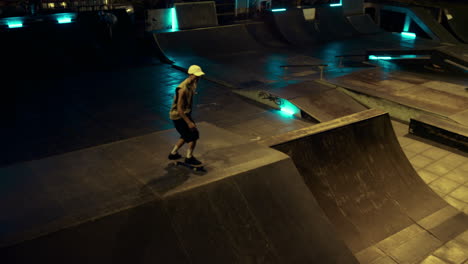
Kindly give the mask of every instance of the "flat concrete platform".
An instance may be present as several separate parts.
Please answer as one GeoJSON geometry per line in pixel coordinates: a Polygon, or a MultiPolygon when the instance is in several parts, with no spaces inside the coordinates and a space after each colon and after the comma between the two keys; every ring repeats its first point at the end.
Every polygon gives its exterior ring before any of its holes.
{"type": "MultiPolygon", "coordinates": [[[[422,74],[421,73],[399,70],[389,71],[384,68],[375,68],[349,74],[345,76],[327,80],[329,83],[363,94],[389,101],[426,113],[453,120],[463,125],[468,125],[468,120],[465,113],[468,109],[468,92],[464,91],[467,85],[466,79],[458,78],[454,78],[450,80],[426,73],[422,74]]],[[[404,120],[409,122],[409,119],[404,120]]]]}
{"type": "Polygon", "coordinates": [[[299,83],[290,85],[284,88],[273,91],[281,97],[286,99],[299,108],[306,114],[319,122],[324,122],[366,110],[367,108],[359,103],[351,97],[335,88],[330,87],[314,81],[305,81],[299,83]]]}
{"type": "Polygon", "coordinates": [[[1,174],[4,181],[1,192],[4,197],[1,207],[7,211],[18,213],[3,215],[4,230],[2,235],[1,245],[7,245],[24,239],[53,231],[55,226],[69,226],[81,221],[95,218],[154,199],[153,192],[162,195],[198,181],[214,177],[224,177],[236,172],[249,170],[256,166],[260,166],[269,160],[269,155],[259,152],[252,156],[254,150],[235,155],[232,151],[242,145],[250,142],[243,138],[222,130],[206,123],[199,124],[202,137],[206,137],[206,141],[197,150],[197,156],[206,163],[207,175],[203,174],[198,177],[182,167],[174,167],[166,157],[178,138],[176,130],[159,132],[69,153],[1,168],[1,174]],[[10,207],[25,199],[29,201],[28,205],[19,210],[10,207]],[[46,206],[38,216],[35,208],[46,206]]]}
{"type": "Polygon", "coordinates": [[[251,89],[238,89],[234,90],[235,93],[275,109],[281,109],[285,108],[290,109],[294,116],[310,121],[312,123],[318,123],[331,120],[351,114],[359,112],[368,109],[350,96],[335,88],[315,81],[305,81],[279,88],[263,90],[251,89]]]}
{"type": "Polygon", "coordinates": [[[2,168],[1,210],[8,213],[1,216],[2,227],[0,255],[3,263],[29,263],[33,261],[52,263],[64,263],[60,256],[67,256],[68,263],[153,263],[157,261],[168,263],[255,263],[259,262],[276,263],[296,262],[301,263],[358,263],[341,240],[337,239],[333,228],[306,187],[289,157],[277,151],[261,146],[235,134],[206,123],[198,123],[204,142],[197,150],[197,157],[205,162],[206,172],[196,173],[187,168],[173,166],[165,156],[177,138],[175,130],[169,130],[53,157],[2,168]]]}

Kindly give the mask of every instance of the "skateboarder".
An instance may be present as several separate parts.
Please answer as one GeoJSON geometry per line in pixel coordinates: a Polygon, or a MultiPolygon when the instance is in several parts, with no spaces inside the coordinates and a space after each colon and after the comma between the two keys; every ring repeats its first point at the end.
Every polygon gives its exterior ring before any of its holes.
{"type": "Polygon", "coordinates": [[[193,154],[199,135],[196,125],[191,116],[192,110],[193,97],[200,77],[205,74],[198,65],[191,65],[188,70],[189,76],[181,83],[176,88],[173,103],[169,114],[170,118],[173,122],[176,129],[180,135],[180,138],[175,145],[168,157],[171,160],[176,160],[182,158],[178,151],[185,143],[188,143],[188,148],[185,163],[195,166],[200,166],[201,162],[194,157],[193,154]]]}

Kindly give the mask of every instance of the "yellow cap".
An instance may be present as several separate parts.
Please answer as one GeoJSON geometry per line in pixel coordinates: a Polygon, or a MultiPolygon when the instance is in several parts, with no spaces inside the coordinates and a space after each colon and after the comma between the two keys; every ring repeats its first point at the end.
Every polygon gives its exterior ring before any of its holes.
{"type": "Polygon", "coordinates": [[[188,74],[192,74],[196,76],[200,76],[205,75],[205,74],[200,67],[201,66],[195,65],[191,65],[188,70],[188,74]]]}

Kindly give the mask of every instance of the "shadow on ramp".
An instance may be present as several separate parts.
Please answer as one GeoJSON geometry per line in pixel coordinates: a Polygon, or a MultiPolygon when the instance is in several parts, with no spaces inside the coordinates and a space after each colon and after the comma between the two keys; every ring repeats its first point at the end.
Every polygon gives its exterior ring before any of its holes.
{"type": "Polygon", "coordinates": [[[352,252],[356,253],[392,235],[447,206],[446,202],[431,190],[417,174],[403,152],[393,131],[389,115],[378,110],[372,109],[362,112],[270,138],[261,142],[285,153],[290,156],[313,194],[352,252]]]}

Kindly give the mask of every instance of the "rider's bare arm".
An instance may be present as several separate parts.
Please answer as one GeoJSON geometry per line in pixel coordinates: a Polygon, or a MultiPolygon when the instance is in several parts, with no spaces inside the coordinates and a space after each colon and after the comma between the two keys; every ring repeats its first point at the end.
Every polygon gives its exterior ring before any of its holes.
{"type": "Polygon", "coordinates": [[[195,128],[196,126],[187,116],[184,112],[183,105],[183,101],[186,95],[185,90],[183,89],[179,89],[178,92],[177,109],[179,116],[181,116],[187,124],[189,128],[195,128]]]}

